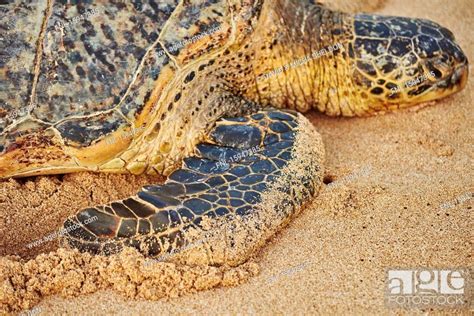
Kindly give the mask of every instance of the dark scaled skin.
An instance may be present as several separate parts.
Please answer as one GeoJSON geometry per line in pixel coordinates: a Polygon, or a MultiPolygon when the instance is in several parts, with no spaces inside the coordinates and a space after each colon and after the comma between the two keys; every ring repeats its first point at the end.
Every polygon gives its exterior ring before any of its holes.
{"type": "Polygon", "coordinates": [[[454,36],[449,30],[430,21],[396,17],[388,17],[360,14],[355,17],[354,25],[356,37],[353,45],[349,47],[349,56],[356,58],[360,77],[361,82],[366,85],[372,95],[376,97],[397,101],[406,99],[408,103],[412,99],[418,102],[431,100],[433,93],[439,93],[444,90],[448,92],[464,83],[467,77],[467,60],[464,54],[454,40],[454,36]],[[404,87],[400,85],[400,78],[410,78],[422,76],[428,73],[432,78],[412,86],[404,87]],[[370,61],[365,58],[364,54],[375,56],[370,61]],[[383,56],[378,51],[387,51],[383,56]],[[432,93],[425,94],[429,89],[432,93]],[[400,63],[403,67],[399,67],[400,63]]]}
{"type": "MultiPolygon", "coordinates": [[[[352,15],[331,10],[310,0],[239,0],[94,1],[66,4],[62,1],[16,1],[0,6],[0,77],[0,178],[85,171],[169,175],[166,183],[147,186],[132,197],[83,210],[65,222],[65,239],[72,247],[97,254],[117,253],[127,246],[136,248],[148,257],[179,249],[187,244],[186,234],[192,230],[203,231],[207,219],[224,222],[230,217],[244,219],[267,212],[275,219],[269,223],[256,216],[256,227],[275,232],[316,195],[322,180],[323,149],[318,136],[303,116],[290,110],[304,112],[314,109],[332,116],[360,116],[378,114],[442,98],[461,90],[467,82],[468,61],[449,30],[431,21],[363,14],[352,15]],[[405,82],[421,78],[415,84],[408,86],[405,82]],[[291,177],[301,170],[306,175],[291,177]],[[305,138],[308,149],[300,144],[305,138]],[[338,47],[328,53],[327,47],[338,47]]],[[[251,243],[243,245],[254,252],[262,242],[253,231],[243,238],[251,243]]],[[[245,260],[246,255],[233,262],[245,260]]]]}

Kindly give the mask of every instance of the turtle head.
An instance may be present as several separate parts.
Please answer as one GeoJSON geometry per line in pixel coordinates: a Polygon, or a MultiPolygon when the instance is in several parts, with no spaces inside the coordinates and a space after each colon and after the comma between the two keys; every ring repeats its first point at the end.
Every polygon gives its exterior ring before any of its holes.
{"type": "Polygon", "coordinates": [[[280,0],[263,8],[260,38],[255,37],[258,64],[254,67],[257,71],[259,98],[271,104],[282,104],[288,107],[303,111],[315,108],[329,115],[362,116],[390,111],[440,99],[461,90],[466,85],[468,74],[468,60],[449,29],[428,20],[366,14],[350,14],[332,10],[313,1],[280,0]],[[263,43],[269,43],[262,52],[263,43]]]}
{"type": "Polygon", "coordinates": [[[423,19],[412,19],[400,17],[389,17],[361,14],[353,17],[353,27],[354,39],[348,43],[348,53],[349,63],[353,68],[351,76],[352,82],[359,91],[360,104],[366,104],[373,111],[380,111],[396,109],[437,100],[459,91],[465,87],[468,75],[468,60],[456,41],[452,32],[436,23],[423,19]]]}

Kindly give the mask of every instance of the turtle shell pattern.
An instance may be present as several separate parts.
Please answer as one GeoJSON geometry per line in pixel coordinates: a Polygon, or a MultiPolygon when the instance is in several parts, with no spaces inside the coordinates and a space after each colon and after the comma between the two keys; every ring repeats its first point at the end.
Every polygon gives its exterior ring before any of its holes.
{"type": "Polygon", "coordinates": [[[107,148],[97,144],[117,130],[128,131],[141,128],[148,124],[152,113],[161,105],[160,96],[182,67],[191,61],[211,53],[229,40],[231,32],[231,10],[239,10],[238,5],[231,5],[225,0],[201,1],[155,0],[126,2],[92,1],[81,1],[76,4],[70,4],[65,1],[24,1],[16,0],[0,6],[1,58],[0,67],[0,155],[19,148],[25,153],[11,159],[20,162],[39,164],[59,160],[82,166],[87,165],[92,167],[109,160],[127,148],[135,137],[130,137],[121,147],[107,148]],[[33,156],[29,151],[45,147],[45,152],[33,156]]]}

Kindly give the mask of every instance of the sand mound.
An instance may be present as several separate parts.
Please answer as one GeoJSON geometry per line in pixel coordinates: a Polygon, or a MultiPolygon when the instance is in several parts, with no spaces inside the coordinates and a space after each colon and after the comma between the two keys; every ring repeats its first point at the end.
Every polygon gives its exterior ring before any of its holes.
{"type": "Polygon", "coordinates": [[[39,255],[34,259],[26,262],[16,259],[0,257],[0,312],[18,311],[22,309],[30,309],[46,296],[58,294],[64,297],[76,297],[80,294],[90,294],[102,289],[111,288],[129,298],[140,298],[154,300],[165,297],[174,297],[188,293],[204,290],[219,286],[232,286],[240,283],[258,273],[258,266],[254,263],[247,263],[235,268],[200,266],[193,267],[162,262],[156,262],[151,265],[145,263],[145,258],[135,251],[128,249],[119,255],[107,257],[101,256],[94,256],[64,249],[60,249],[51,253],[39,255]]]}

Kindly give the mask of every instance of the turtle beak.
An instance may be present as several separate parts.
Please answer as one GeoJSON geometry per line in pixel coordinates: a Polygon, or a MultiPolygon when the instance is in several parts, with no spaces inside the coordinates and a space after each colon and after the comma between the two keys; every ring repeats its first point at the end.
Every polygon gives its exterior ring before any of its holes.
{"type": "MultiPolygon", "coordinates": [[[[443,98],[462,90],[466,86],[469,72],[469,65],[467,57],[455,40],[454,36],[450,31],[443,27],[438,25],[439,32],[444,35],[444,38],[439,39],[427,37],[422,38],[414,41],[415,45],[415,50],[421,51],[425,48],[426,54],[420,54],[419,68],[425,73],[426,78],[411,80],[415,83],[414,88],[408,90],[408,97],[411,97],[418,102],[428,102],[443,98]],[[440,48],[432,54],[426,48],[432,45],[440,48]]],[[[431,24],[437,25],[432,22],[431,24]]]]}
{"type": "Polygon", "coordinates": [[[433,84],[433,92],[444,93],[448,95],[459,91],[463,89],[466,85],[468,80],[469,68],[468,60],[467,59],[461,50],[456,56],[460,57],[460,60],[457,60],[455,64],[450,67],[448,66],[450,65],[439,61],[438,65],[434,65],[432,70],[435,74],[436,79],[433,84]]]}

